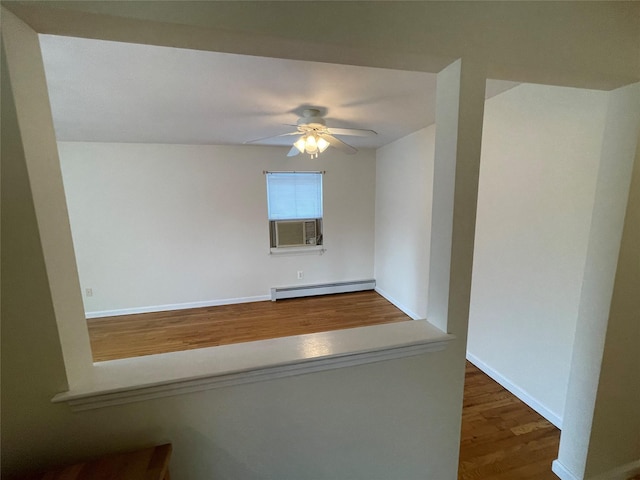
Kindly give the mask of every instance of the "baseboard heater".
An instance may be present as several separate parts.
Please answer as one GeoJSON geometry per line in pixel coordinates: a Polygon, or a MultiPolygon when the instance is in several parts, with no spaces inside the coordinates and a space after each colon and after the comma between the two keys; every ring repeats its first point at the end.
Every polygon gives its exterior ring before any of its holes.
{"type": "Polygon", "coordinates": [[[271,301],[282,299],[331,294],[373,290],[376,284],[375,280],[370,280],[350,281],[310,285],[286,287],[277,287],[271,288],[271,301]]]}

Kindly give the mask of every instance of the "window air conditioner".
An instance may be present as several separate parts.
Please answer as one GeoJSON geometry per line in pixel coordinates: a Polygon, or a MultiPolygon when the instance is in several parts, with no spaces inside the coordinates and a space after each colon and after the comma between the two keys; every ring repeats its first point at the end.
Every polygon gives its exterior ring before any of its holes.
{"type": "Polygon", "coordinates": [[[312,245],[316,245],[316,240],[317,236],[316,229],[316,220],[296,220],[292,221],[288,220],[286,221],[275,221],[276,239],[276,247],[288,247],[312,245]]]}

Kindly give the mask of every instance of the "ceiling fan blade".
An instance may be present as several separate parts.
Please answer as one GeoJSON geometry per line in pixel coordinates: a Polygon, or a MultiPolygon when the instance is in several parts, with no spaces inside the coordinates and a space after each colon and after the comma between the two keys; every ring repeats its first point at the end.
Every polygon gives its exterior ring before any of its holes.
{"type": "Polygon", "coordinates": [[[357,151],[357,149],[347,144],[333,136],[328,134],[319,134],[320,138],[322,138],[328,142],[331,146],[345,153],[350,154],[355,154],[357,151]]]}
{"type": "Polygon", "coordinates": [[[287,157],[292,157],[298,155],[300,152],[297,148],[296,146],[293,146],[287,154],[287,157]]]}
{"type": "Polygon", "coordinates": [[[328,129],[330,134],[336,135],[355,136],[373,136],[378,134],[374,130],[359,129],[352,129],[334,128],[332,127],[328,129]]]}
{"type": "Polygon", "coordinates": [[[269,136],[251,140],[242,143],[246,144],[254,143],[266,140],[273,139],[286,136],[296,135],[300,135],[300,134],[299,130],[295,132],[290,132],[278,135],[273,136],[269,136]]]}

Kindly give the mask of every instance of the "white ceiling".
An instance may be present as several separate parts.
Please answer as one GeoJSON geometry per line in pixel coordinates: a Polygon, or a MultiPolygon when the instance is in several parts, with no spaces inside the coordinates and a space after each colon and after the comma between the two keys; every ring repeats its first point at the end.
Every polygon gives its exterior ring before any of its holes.
{"type": "MultiPolygon", "coordinates": [[[[374,137],[341,137],[358,148],[376,148],[434,123],[436,74],[278,59],[48,35],[40,35],[44,63],[57,139],[63,141],[126,142],[188,144],[242,144],[253,139],[290,132],[305,107],[320,107],[326,114],[327,127],[371,129],[379,133],[374,137]]],[[[516,85],[511,82],[489,82],[488,97],[516,85]]],[[[258,144],[292,144],[291,137],[258,144]]]]}

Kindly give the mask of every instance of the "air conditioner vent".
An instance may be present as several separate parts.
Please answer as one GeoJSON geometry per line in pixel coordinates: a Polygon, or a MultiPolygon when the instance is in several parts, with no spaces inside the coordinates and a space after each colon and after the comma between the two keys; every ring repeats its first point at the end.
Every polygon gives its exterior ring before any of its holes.
{"type": "Polygon", "coordinates": [[[316,245],[317,241],[317,225],[316,220],[285,220],[285,221],[275,221],[276,243],[276,247],[289,247],[311,245],[316,245]]]}

